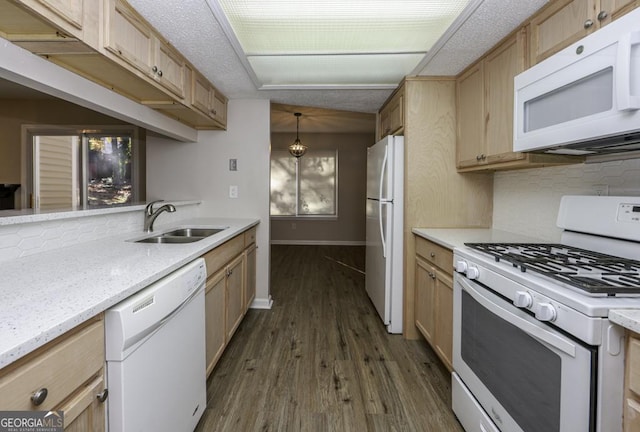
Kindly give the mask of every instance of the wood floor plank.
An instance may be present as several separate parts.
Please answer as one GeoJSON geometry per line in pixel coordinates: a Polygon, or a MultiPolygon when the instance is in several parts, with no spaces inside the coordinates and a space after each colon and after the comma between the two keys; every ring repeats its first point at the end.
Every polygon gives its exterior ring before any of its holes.
{"type": "Polygon", "coordinates": [[[425,341],[406,341],[401,336],[387,334],[364,288],[364,248],[336,246],[271,246],[271,290],[274,303],[272,310],[250,310],[217,365],[208,382],[207,393],[208,406],[196,430],[201,431],[322,431],[407,431],[463,432],[450,408],[450,375],[425,341]]]}

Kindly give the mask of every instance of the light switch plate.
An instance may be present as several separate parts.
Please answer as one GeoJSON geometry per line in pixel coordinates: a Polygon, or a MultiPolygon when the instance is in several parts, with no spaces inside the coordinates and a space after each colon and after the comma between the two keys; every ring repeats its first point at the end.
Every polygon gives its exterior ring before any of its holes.
{"type": "Polygon", "coordinates": [[[237,171],[237,159],[233,158],[231,159],[229,159],[229,170],[232,171],[237,171]]]}
{"type": "Polygon", "coordinates": [[[229,197],[232,198],[238,198],[238,186],[236,185],[232,185],[230,186],[229,187],[229,197]]]}

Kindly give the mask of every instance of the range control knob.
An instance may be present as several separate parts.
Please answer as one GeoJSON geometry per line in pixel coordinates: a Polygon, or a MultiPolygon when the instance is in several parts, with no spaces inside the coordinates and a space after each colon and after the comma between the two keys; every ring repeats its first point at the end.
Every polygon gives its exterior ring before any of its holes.
{"type": "Polygon", "coordinates": [[[515,294],[515,299],[514,297],[513,303],[516,307],[523,308],[529,308],[531,307],[533,303],[533,299],[530,293],[529,293],[525,291],[517,291],[515,294]]]}
{"type": "Polygon", "coordinates": [[[540,303],[537,310],[535,314],[536,319],[543,321],[553,321],[557,318],[557,313],[553,305],[549,303],[540,303]]]}
{"type": "Polygon", "coordinates": [[[462,260],[457,260],[455,266],[455,268],[456,272],[460,273],[464,273],[467,271],[468,265],[466,261],[462,260]]]}
{"type": "Polygon", "coordinates": [[[466,275],[468,279],[477,279],[479,276],[479,270],[477,267],[469,266],[467,270],[466,275]]]}

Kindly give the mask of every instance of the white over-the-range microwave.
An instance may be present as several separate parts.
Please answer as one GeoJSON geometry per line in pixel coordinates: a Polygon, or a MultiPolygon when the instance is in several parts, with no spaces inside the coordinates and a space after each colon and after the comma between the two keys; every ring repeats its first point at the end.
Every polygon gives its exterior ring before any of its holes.
{"type": "Polygon", "coordinates": [[[604,154],[640,151],[640,9],[636,9],[515,77],[514,86],[514,152],[526,151],[578,155],[604,154]]]}

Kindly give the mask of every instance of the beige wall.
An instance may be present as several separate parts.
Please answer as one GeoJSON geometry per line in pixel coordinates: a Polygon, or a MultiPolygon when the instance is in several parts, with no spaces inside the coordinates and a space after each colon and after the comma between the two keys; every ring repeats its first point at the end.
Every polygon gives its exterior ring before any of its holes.
{"type": "MultiPolygon", "coordinates": [[[[321,244],[364,244],[365,238],[366,164],[366,148],[375,143],[374,131],[370,133],[322,133],[300,134],[301,141],[311,149],[338,149],[338,218],[333,220],[271,219],[271,241],[276,243],[321,244]]],[[[271,138],[272,149],[284,149],[295,140],[295,134],[289,133],[273,133],[271,138]]]]}
{"type": "Polygon", "coordinates": [[[113,125],[124,124],[123,122],[62,100],[6,100],[0,100],[0,183],[8,183],[17,184],[21,183],[21,126],[25,124],[73,125],[113,125]]]}

